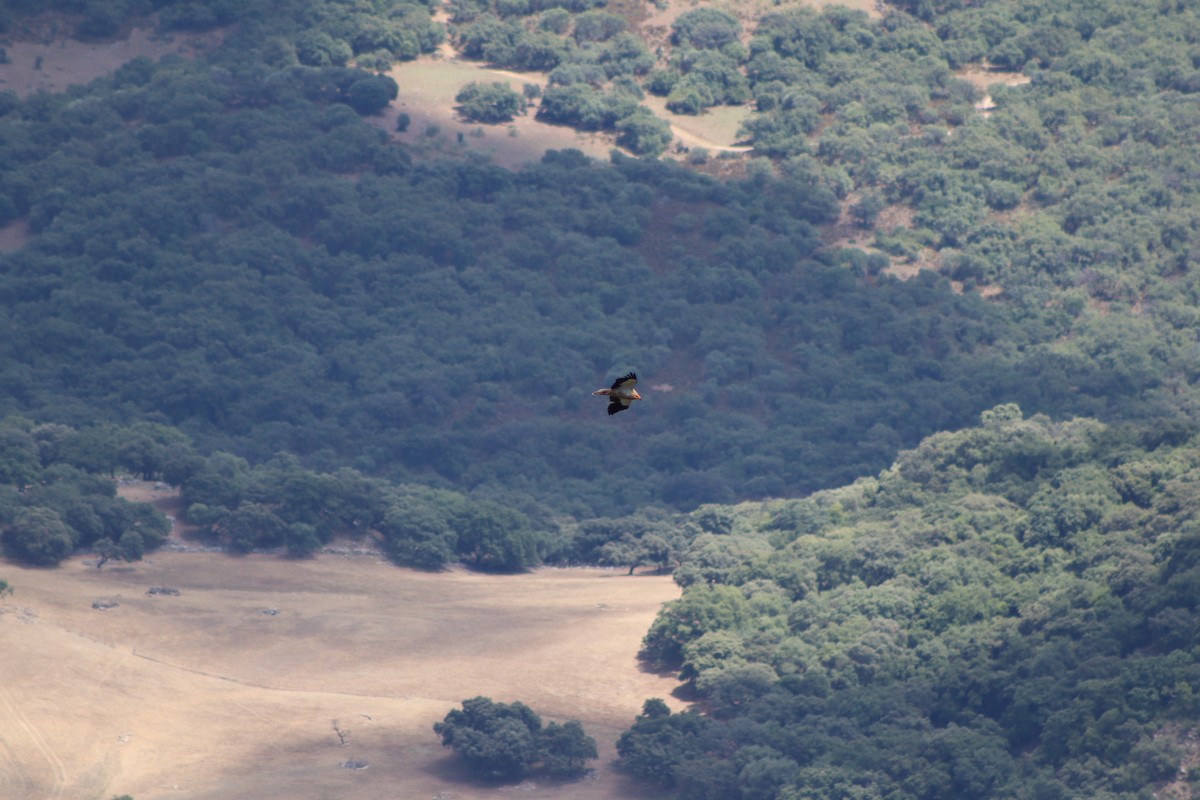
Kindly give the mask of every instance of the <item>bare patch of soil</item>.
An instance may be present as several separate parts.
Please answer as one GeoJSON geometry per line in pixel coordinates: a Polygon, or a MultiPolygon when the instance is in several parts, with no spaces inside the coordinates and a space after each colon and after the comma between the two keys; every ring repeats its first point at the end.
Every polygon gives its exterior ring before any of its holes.
{"type": "Polygon", "coordinates": [[[696,116],[676,114],[666,109],[666,98],[648,96],[643,99],[642,104],[649,108],[660,118],[668,122],[675,137],[687,147],[700,147],[713,152],[748,153],[753,150],[751,146],[737,144],[740,127],[752,112],[750,106],[720,106],[707,109],[705,113],[696,116]]]}
{"type": "Polygon", "coordinates": [[[184,520],[184,506],[178,489],[159,482],[123,478],[118,482],[117,495],[131,502],[150,504],[169,518],[172,522],[170,538],[178,544],[182,544],[181,538],[186,538],[200,530],[195,526],[187,524],[184,520]]]}
{"type": "Polygon", "coordinates": [[[914,278],[923,270],[932,269],[936,271],[939,267],[936,253],[931,250],[922,250],[918,258],[911,260],[889,255],[874,246],[873,241],[876,230],[890,233],[900,227],[911,227],[915,211],[907,206],[899,205],[888,206],[879,215],[872,229],[863,229],[855,223],[849,209],[861,199],[861,194],[853,193],[841,201],[838,221],[822,227],[822,237],[832,248],[845,247],[857,248],[866,252],[888,255],[889,263],[883,272],[903,280],[914,278]]]}
{"type": "Polygon", "coordinates": [[[976,109],[985,116],[989,115],[995,108],[995,104],[989,92],[990,87],[999,84],[1006,86],[1015,86],[1029,83],[1032,78],[1022,73],[1003,70],[991,66],[987,64],[975,65],[959,70],[955,73],[958,78],[968,81],[983,93],[982,98],[974,104],[976,109]]]}
{"type": "Polygon", "coordinates": [[[0,227],[0,252],[11,252],[19,249],[27,243],[31,236],[27,219],[21,218],[0,227]]]}
{"type": "Polygon", "coordinates": [[[171,53],[189,58],[197,56],[220,43],[222,34],[218,32],[203,34],[158,34],[151,27],[131,29],[126,37],[103,42],[82,42],[68,37],[71,26],[48,18],[36,19],[3,44],[8,56],[8,63],[0,64],[0,91],[9,90],[24,98],[39,91],[60,92],[73,85],[82,85],[111,72],[141,55],[156,60],[171,53]]]}
{"type": "MultiPolygon", "coordinates": [[[[525,114],[508,123],[484,125],[463,119],[455,110],[457,93],[469,82],[500,82],[519,92],[529,83],[545,90],[549,77],[544,73],[518,73],[451,57],[454,51],[446,45],[441,53],[394,65],[388,74],[399,84],[399,98],[371,121],[405,144],[416,154],[458,155],[481,154],[500,166],[514,169],[539,160],[547,150],[576,149],[597,160],[607,160],[613,149],[619,149],[612,133],[577,131],[569,127],[545,123],[536,119],[536,100],[525,114]],[[409,116],[409,128],[402,132],[395,130],[401,113],[409,116]]],[[[751,147],[736,145],[738,127],[750,112],[748,107],[715,109],[695,118],[666,112],[664,99],[649,97],[642,103],[670,124],[675,138],[689,147],[701,147],[713,152],[748,153],[751,147]]]]}
{"type": "Polygon", "coordinates": [[[448,798],[478,800],[519,792],[524,797],[599,800],[654,797],[613,769],[614,742],[648,697],[662,697],[676,707],[674,679],[642,671],[634,655],[659,606],[679,593],[670,578],[597,569],[544,569],[518,576],[489,576],[458,570],[435,575],[400,569],[372,559],[326,555],[300,562],[262,555],[235,558],[219,554],[157,552],[144,562],[99,570],[75,560],[53,571],[4,566],[5,577],[16,590],[0,609],[0,796],[14,800],[104,797],[127,792],[140,800],[229,798],[448,798]],[[464,698],[479,695],[527,702],[549,720],[580,719],[602,749],[595,776],[578,782],[525,781],[518,786],[481,784],[464,778],[452,754],[442,748],[430,726],[464,698]],[[146,595],[153,585],[178,588],[180,595],[146,595]],[[102,613],[91,607],[98,599],[115,604],[102,613]],[[367,763],[369,769],[347,769],[347,763],[367,763]]]}
{"type": "MultiPolygon", "coordinates": [[[[536,119],[536,100],[526,114],[504,124],[483,125],[465,120],[456,113],[454,96],[469,82],[500,82],[519,92],[529,83],[544,91],[548,84],[548,74],[537,72],[519,73],[461,59],[453,44],[445,42],[435,54],[395,64],[388,73],[399,85],[399,98],[372,121],[419,154],[456,155],[481,154],[503,167],[517,168],[540,159],[547,150],[574,148],[597,160],[606,160],[617,147],[613,133],[579,132],[569,127],[543,123],[536,119]],[[406,131],[395,130],[400,114],[407,114],[410,124],[406,131]]],[[[749,153],[752,148],[737,143],[737,131],[750,112],[749,107],[721,107],[696,117],[671,114],[661,98],[647,97],[642,103],[671,125],[672,134],[685,147],[676,152],[673,147],[664,157],[680,156],[689,148],[700,147],[717,153],[736,154],[749,153]]],[[[674,0],[649,13],[628,2],[615,9],[625,17],[653,51],[659,49],[662,63],[669,57],[669,23],[691,4],[674,0]]],[[[433,17],[444,23],[448,21],[448,13],[442,8],[433,17]]]]}
{"type": "Polygon", "coordinates": [[[1191,778],[1200,766],[1200,732],[1194,727],[1185,727],[1177,722],[1166,726],[1154,735],[1155,740],[1165,739],[1173,743],[1179,750],[1182,756],[1178,772],[1174,779],[1159,787],[1154,795],[1159,800],[1191,800],[1197,795],[1193,788],[1194,782],[1191,778]]]}

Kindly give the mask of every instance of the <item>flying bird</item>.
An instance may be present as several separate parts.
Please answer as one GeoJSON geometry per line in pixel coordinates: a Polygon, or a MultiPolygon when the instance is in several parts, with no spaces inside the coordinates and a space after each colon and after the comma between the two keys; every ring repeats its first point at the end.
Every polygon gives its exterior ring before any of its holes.
{"type": "Polygon", "coordinates": [[[635,373],[631,372],[617,379],[610,388],[596,390],[592,395],[608,396],[610,400],[607,411],[610,416],[628,408],[633,400],[638,400],[642,399],[640,395],[635,388],[637,377],[635,373]]]}

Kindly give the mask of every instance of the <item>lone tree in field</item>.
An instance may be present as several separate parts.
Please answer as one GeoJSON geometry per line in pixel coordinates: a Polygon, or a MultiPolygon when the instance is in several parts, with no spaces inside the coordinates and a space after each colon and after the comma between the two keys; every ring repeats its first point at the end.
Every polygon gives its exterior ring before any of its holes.
{"type": "Polygon", "coordinates": [[[587,761],[598,757],[595,740],[586,735],[581,724],[573,720],[561,725],[553,722],[543,728],[541,719],[533,710],[519,701],[510,704],[496,703],[485,696],[464,700],[461,709],[451,710],[442,722],[434,724],[434,731],[441,737],[443,745],[455,749],[475,775],[490,779],[518,779],[534,771],[557,776],[572,777],[585,773],[587,761]]]}
{"type": "Polygon", "coordinates": [[[476,122],[491,124],[512,121],[513,117],[525,112],[527,104],[525,98],[504,83],[498,82],[488,84],[472,82],[462,88],[455,99],[459,104],[459,111],[466,119],[476,122]]]}

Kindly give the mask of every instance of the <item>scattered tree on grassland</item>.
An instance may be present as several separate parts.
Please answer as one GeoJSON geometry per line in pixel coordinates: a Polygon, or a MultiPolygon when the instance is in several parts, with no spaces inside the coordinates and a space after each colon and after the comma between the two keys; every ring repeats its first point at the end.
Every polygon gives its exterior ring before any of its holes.
{"type": "Polygon", "coordinates": [[[473,773],[483,778],[506,780],[518,779],[534,771],[562,777],[573,777],[585,773],[587,761],[598,757],[595,740],[585,734],[581,724],[574,720],[561,724],[551,722],[543,728],[541,717],[522,702],[498,703],[484,696],[463,700],[461,709],[453,709],[433,727],[445,746],[454,749],[473,773]]]}
{"type": "Polygon", "coordinates": [[[489,124],[512,121],[515,116],[525,113],[526,101],[523,95],[510,88],[507,84],[500,82],[488,83],[470,82],[460,90],[455,99],[463,116],[469,120],[489,124]]]}

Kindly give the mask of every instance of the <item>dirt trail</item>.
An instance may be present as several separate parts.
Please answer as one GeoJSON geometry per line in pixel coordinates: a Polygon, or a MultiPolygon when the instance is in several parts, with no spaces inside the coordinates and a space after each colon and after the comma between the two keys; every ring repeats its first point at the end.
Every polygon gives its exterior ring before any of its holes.
{"type": "Polygon", "coordinates": [[[65,795],[67,784],[67,772],[59,755],[48,744],[41,731],[20,708],[18,701],[7,687],[0,686],[0,728],[5,732],[1,740],[12,761],[27,787],[45,786],[48,800],[58,800],[65,795]],[[32,777],[41,773],[42,777],[38,780],[32,777]],[[43,775],[48,770],[50,775],[43,775]]]}
{"type": "Polygon", "coordinates": [[[14,775],[16,780],[6,777],[1,785],[9,784],[6,796],[20,796],[32,790],[44,787],[45,795],[52,800],[63,798],[67,780],[67,773],[62,761],[49,745],[39,729],[21,709],[17,700],[6,686],[0,685],[0,748],[9,766],[4,771],[5,776],[14,775]]]}
{"type": "Polygon", "coordinates": [[[717,144],[702,136],[693,133],[675,124],[671,124],[671,129],[674,137],[689,147],[700,147],[715,152],[748,153],[753,150],[753,146],[733,145],[723,145],[717,144]]]}
{"type": "MultiPolygon", "coordinates": [[[[549,83],[548,72],[517,72],[463,59],[452,42],[444,42],[435,54],[395,64],[389,72],[400,86],[400,97],[375,121],[395,138],[418,149],[457,150],[484,153],[503,166],[514,167],[536,160],[548,149],[574,148],[603,161],[616,146],[613,134],[580,132],[567,127],[540,122],[536,118],[536,107],[531,107],[526,115],[501,125],[481,125],[463,120],[456,114],[454,97],[465,84],[473,81],[504,82],[518,92],[529,83],[544,91],[549,83]],[[402,112],[410,117],[410,128],[404,132],[395,131],[396,121],[402,112]]],[[[714,152],[745,153],[753,149],[731,142],[738,123],[717,125],[728,140],[722,141],[705,132],[712,115],[697,117],[678,116],[666,111],[664,99],[647,97],[643,104],[670,124],[673,136],[688,147],[702,147],[714,152]]],[[[436,21],[448,24],[449,16],[444,6],[433,14],[436,21]]]]}

